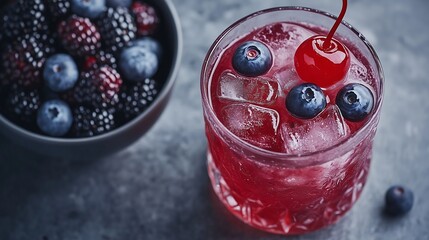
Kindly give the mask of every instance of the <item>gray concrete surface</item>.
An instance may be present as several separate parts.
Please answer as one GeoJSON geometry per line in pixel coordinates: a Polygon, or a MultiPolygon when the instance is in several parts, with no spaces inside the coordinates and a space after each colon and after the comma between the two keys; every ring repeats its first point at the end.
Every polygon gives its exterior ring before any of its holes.
{"type": "MultiPolygon", "coordinates": [[[[0,240],[86,240],[191,239],[285,239],[284,237],[267,234],[251,229],[230,216],[220,207],[210,191],[205,162],[205,144],[199,89],[199,74],[203,58],[210,45],[222,30],[240,17],[260,9],[283,5],[303,5],[337,13],[340,8],[340,0],[295,1],[253,0],[174,0],[182,20],[185,42],[183,63],[171,103],[155,127],[137,143],[121,152],[104,159],[96,161],[71,162],[59,159],[45,159],[9,144],[4,139],[0,139],[0,240]]],[[[380,57],[384,67],[386,79],[385,101],[374,151],[374,158],[368,182],[360,199],[350,213],[336,225],[312,234],[287,239],[312,240],[316,239],[355,240],[365,239],[414,240],[429,239],[429,158],[429,99],[429,27],[429,2],[425,0],[350,0],[346,20],[357,28],[372,42],[380,57]],[[381,214],[385,189],[396,182],[413,188],[416,197],[414,209],[404,218],[388,219],[381,214]]]]}

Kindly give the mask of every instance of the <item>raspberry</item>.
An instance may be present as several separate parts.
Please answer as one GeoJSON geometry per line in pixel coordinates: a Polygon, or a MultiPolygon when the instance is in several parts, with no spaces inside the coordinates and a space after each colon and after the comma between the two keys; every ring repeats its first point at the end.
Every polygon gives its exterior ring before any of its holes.
{"type": "Polygon", "coordinates": [[[110,53],[103,51],[98,51],[95,56],[89,56],[85,59],[84,66],[84,70],[88,70],[101,68],[101,67],[106,65],[116,70],[117,68],[117,62],[115,56],[111,53],[110,53]]]}
{"type": "Polygon", "coordinates": [[[119,7],[117,8],[109,8],[99,20],[98,20],[97,24],[105,46],[109,51],[116,52],[125,46],[125,45],[136,37],[136,32],[137,30],[132,16],[126,8],[119,7]]]}
{"type": "Polygon", "coordinates": [[[154,32],[156,29],[159,23],[159,19],[157,14],[154,8],[151,6],[147,4],[139,2],[134,2],[132,5],[131,9],[136,19],[137,31],[138,34],[142,36],[143,35],[148,35],[154,32]]]}
{"type": "Polygon", "coordinates": [[[47,57],[54,49],[37,39],[36,36],[25,36],[23,39],[8,46],[2,56],[2,62],[4,69],[6,78],[11,82],[15,82],[25,87],[29,87],[40,86],[42,78],[42,73],[43,65],[47,57]]]}
{"type": "Polygon", "coordinates": [[[84,106],[79,106],[74,110],[73,115],[74,122],[72,128],[72,134],[76,137],[89,137],[102,134],[106,132],[110,131],[116,127],[114,116],[111,110],[100,108],[91,108],[84,106]]]}
{"type": "Polygon", "coordinates": [[[81,78],[78,84],[74,90],[74,97],[78,103],[85,103],[90,105],[94,107],[103,107],[115,105],[118,101],[118,94],[120,87],[122,84],[122,79],[117,71],[108,66],[104,66],[96,70],[83,73],[81,78]]]}
{"type": "Polygon", "coordinates": [[[47,20],[45,16],[45,6],[42,0],[18,0],[5,9],[0,21],[0,29],[3,29],[2,33],[11,40],[21,39],[21,37],[27,34],[34,34],[32,33],[47,31],[48,27],[47,20]]]}
{"type": "Polygon", "coordinates": [[[70,0],[47,0],[46,3],[48,9],[50,13],[50,16],[54,18],[54,20],[65,19],[70,15],[71,11],[71,5],[70,0]]]}
{"type": "Polygon", "coordinates": [[[70,54],[78,56],[93,55],[101,46],[100,39],[100,35],[97,29],[93,23],[87,18],[72,16],[67,20],[60,23],[58,27],[59,38],[60,38],[63,46],[70,54]]]}
{"type": "Polygon", "coordinates": [[[156,97],[159,91],[159,86],[155,80],[150,79],[146,79],[141,82],[137,82],[131,85],[123,85],[123,87],[119,97],[120,101],[118,105],[119,112],[121,112],[123,117],[126,122],[132,119],[137,116],[149,107],[156,97]]]}
{"type": "Polygon", "coordinates": [[[41,104],[39,91],[36,89],[26,89],[14,83],[10,88],[5,100],[5,115],[11,120],[21,125],[24,127],[35,126],[36,118],[36,114],[41,104]]]}

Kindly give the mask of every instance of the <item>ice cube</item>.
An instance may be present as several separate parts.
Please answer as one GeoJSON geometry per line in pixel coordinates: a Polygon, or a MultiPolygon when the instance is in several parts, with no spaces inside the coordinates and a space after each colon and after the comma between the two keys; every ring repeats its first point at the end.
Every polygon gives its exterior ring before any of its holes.
{"type": "Polygon", "coordinates": [[[280,69],[274,74],[274,78],[276,78],[283,92],[289,92],[291,88],[292,88],[299,84],[300,80],[301,81],[295,69],[291,64],[280,69]]]}
{"type": "Polygon", "coordinates": [[[305,29],[294,24],[282,22],[283,23],[276,23],[268,26],[264,28],[259,32],[255,35],[255,39],[264,42],[272,47],[276,49],[287,47],[297,47],[302,41],[315,34],[313,34],[305,29]]]}
{"type": "Polygon", "coordinates": [[[353,79],[354,80],[359,80],[366,81],[366,80],[368,76],[367,72],[367,68],[362,64],[356,63],[352,63],[350,67],[349,74],[349,78],[353,79]]]}
{"type": "Polygon", "coordinates": [[[303,120],[296,124],[284,123],[281,127],[281,136],[284,142],[286,152],[292,154],[300,154],[322,150],[336,144],[349,135],[350,131],[348,126],[345,122],[338,108],[334,104],[323,111],[320,115],[312,119],[307,120],[303,120]]]}
{"type": "Polygon", "coordinates": [[[274,110],[246,103],[237,103],[226,106],[222,110],[222,114],[221,119],[226,128],[227,128],[238,137],[256,146],[267,149],[274,149],[277,145],[278,140],[279,114],[274,110]]]}
{"type": "Polygon", "coordinates": [[[256,104],[266,105],[271,103],[276,100],[278,95],[279,87],[278,83],[274,80],[269,79],[260,77],[252,78],[237,76],[230,72],[226,72],[221,75],[220,83],[218,90],[218,94],[219,98],[227,99],[241,102],[258,103],[256,104]]]}
{"type": "Polygon", "coordinates": [[[306,39],[316,34],[309,31],[304,28],[294,24],[282,22],[283,23],[276,23],[265,27],[261,30],[255,35],[254,39],[261,41],[270,46],[276,59],[273,66],[273,69],[281,68],[285,62],[293,62],[293,60],[296,48],[306,39]]]}

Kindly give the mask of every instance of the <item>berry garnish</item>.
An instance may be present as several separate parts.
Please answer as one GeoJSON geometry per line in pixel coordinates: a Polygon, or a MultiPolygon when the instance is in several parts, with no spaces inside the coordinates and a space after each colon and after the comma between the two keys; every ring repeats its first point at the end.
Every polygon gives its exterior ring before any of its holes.
{"type": "Polygon", "coordinates": [[[2,60],[3,68],[5,72],[5,76],[12,82],[15,82],[22,86],[30,88],[31,87],[40,87],[42,80],[42,69],[47,56],[52,52],[52,48],[41,42],[33,36],[26,36],[25,38],[8,46],[3,53],[2,60]]]}
{"type": "Polygon", "coordinates": [[[242,44],[237,48],[235,52],[232,60],[232,64],[235,70],[242,75],[252,77],[258,76],[266,73],[270,68],[272,64],[272,56],[270,51],[263,43],[255,41],[247,41],[242,44]]]}
{"type": "Polygon", "coordinates": [[[313,36],[303,42],[297,49],[294,58],[294,62],[296,70],[301,79],[307,82],[315,83],[322,87],[329,87],[344,78],[350,67],[350,59],[348,50],[344,45],[337,40],[332,38],[344,16],[347,8],[347,0],[343,0],[343,5],[342,10],[334,25],[327,36],[313,36]]]}
{"type": "Polygon", "coordinates": [[[345,119],[355,122],[363,120],[371,111],[373,107],[374,101],[373,96],[370,90],[365,86],[361,84],[355,83],[353,84],[349,84],[343,87],[338,93],[336,99],[336,103],[341,111],[342,114],[345,119]]]}
{"type": "Polygon", "coordinates": [[[61,92],[73,88],[79,76],[79,72],[76,64],[71,56],[64,54],[57,54],[50,57],[45,63],[44,70],[43,74],[45,82],[50,89],[55,92],[61,92]]]}
{"type": "Polygon", "coordinates": [[[294,116],[299,118],[308,119],[312,118],[318,115],[326,106],[326,98],[321,88],[316,85],[309,83],[305,83],[294,87],[291,89],[287,96],[286,101],[286,106],[289,112],[294,116]]]}
{"type": "Polygon", "coordinates": [[[73,122],[73,119],[71,111],[68,105],[64,102],[60,100],[51,100],[46,102],[42,105],[38,111],[37,116],[37,122],[38,126],[42,132],[48,135],[56,137],[62,136],[66,134],[69,130],[73,122]]]}
{"type": "Polygon", "coordinates": [[[99,135],[110,131],[116,127],[114,116],[111,110],[95,107],[94,109],[93,107],[79,106],[73,112],[73,118],[74,120],[72,128],[72,134],[77,137],[89,137],[99,135]]]}
{"type": "Polygon", "coordinates": [[[110,8],[98,19],[97,24],[98,27],[103,40],[103,42],[108,51],[116,52],[126,46],[128,42],[132,41],[136,37],[136,33],[137,29],[132,16],[127,8],[119,7],[117,8],[110,8]]]}
{"type": "Polygon", "coordinates": [[[391,186],[386,193],[385,197],[386,207],[385,209],[388,214],[395,216],[403,215],[410,211],[412,209],[414,198],[413,192],[409,189],[403,186],[391,186]]]}
{"type": "Polygon", "coordinates": [[[133,81],[143,81],[144,79],[153,77],[157,71],[158,67],[158,58],[156,54],[151,51],[147,48],[139,46],[132,46],[124,49],[123,50],[120,57],[119,65],[121,72],[126,80],[133,81]]]}
{"type": "Polygon", "coordinates": [[[142,3],[137,1],[132,4],[131,9],[132,13],[134,14],[136,21],[137,29],[137,33],[141,36],[147,35],[151,34],[156,30],[159,23],[159,19],[155,9],[151,6],[145,3],[142,3]]]}
{"type": "Polygon", "coordinates": [[[5,106],[6,114],[8,118],[26,128],[29,125],[35,125],[36,113],[39,108],[41,103],[39,90],[35,89],[26,89],[18,85],[14,84],[10,87],[5,102],[5,106]]]}
{"type": "Polygon", "coordinates": [[[127,8],[131,6],[132,0],[106,0],[106,3],[107,7],[115,8],[118,7],[123,7],[127,8]]]}
{"type": "Polygon", "coordinates": [[[45,1],[51,17],[56,21],[58,20],[67,18],[71,13],[71,4],[70,0],[48,0],[46,1],[45,1]]]}
{"type": "Polygon", "coordinates": [[[121,113],[124,119],[124,120],[128,121],[132,119],[137,116],[149,107],[156,97],[159,92],[159,86],[155,80],[147,78],[140,82],[135,83],[128,85],[124,85],[121,91],[120,96],[120,100],[118,106],[119,113],[121,113]]]}
{"type": "Polygon", "coordinates": [[[345,46],[335,39],[332,39],[329,48],[323,48],[324,41],[327,41],[325,36],[313,36],[302,43],[296,51],[294,60],[296,71],[302,80],[320,85],[322,87],[328,87],[334,84],[344,78],[350,66],[350,59],[348,51],[345,46]]]}
{"type": "Polygon", "coordinates": [[[106,9],[106,5],[105,0],[71,0],[71,9],[73,13],[79,16],[94,19],[101,15],[106,9]]]}
{"type": "Polygon", "coordinates": [[[160,43],[154,39],[150,37],[142,37],[131,42],[130,45],[131,46],[139,46],[147,48],[152,52],[156,54],[159,58],[162,54],[162,49],[160,43]]]}
{"type": "Polygon", "coordinates": [[[118,101],[118,94],[122,81],[121,77],[117,71],[108,66],[104,66],[96,70],[82,73],[81,79],[76,86],[73,91],[76,102],[93,106],[94,107],[100,107],[111,106],[115,105],[118,101]]]}
{"type": "Polygon", "coordinates": [[[101,46],[100,38],[100,34],[95,26],[88,18],[84,18],[76,16],[73,16],[68,19],[60,23],[58,27],[59,39],[60,37],[63,47],[71,54],[78,56],[83,56],[95,54],[101,46]]]}

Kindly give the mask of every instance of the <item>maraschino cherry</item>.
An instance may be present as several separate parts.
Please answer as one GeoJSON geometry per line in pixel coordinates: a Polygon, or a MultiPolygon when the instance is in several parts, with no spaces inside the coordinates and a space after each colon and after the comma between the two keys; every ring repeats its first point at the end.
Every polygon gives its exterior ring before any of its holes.
{"type": "Polygon", "coordinates": [[[347,8],[347,0],[343,0],[343,4],[341,12],[335,23],[327,36],[319,35],[311,37],[303,42],[297,49],[294,58],[295,67],[298,74],[304,81],[316,84],[324,88],[328,87],[334,84],[344,78],[348,71],[350,66],[350,59],[348,49],[341,43],[337,40],[332,38],[344,16],[347,8]]]}

